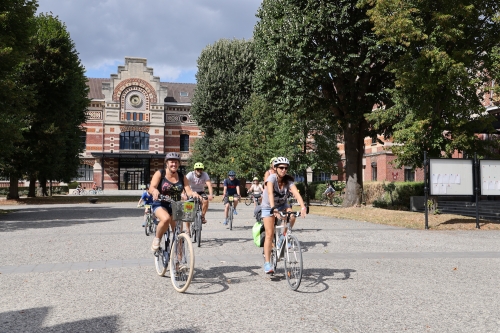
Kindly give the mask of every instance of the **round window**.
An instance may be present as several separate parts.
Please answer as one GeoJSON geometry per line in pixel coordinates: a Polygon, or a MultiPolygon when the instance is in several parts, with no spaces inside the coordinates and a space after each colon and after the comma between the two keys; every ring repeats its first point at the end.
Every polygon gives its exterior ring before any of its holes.
{"type": "Polygon", "coordinates": [[[131,96],[129,100],[132,105],[135,106],[139,106],[141,103],[141,97],[139,95],[135,95],[135,94],[131,96]]]}

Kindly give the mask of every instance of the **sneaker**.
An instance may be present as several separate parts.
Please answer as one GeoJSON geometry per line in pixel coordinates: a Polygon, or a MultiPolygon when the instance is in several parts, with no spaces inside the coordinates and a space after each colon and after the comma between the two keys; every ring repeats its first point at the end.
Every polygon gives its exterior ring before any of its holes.
{"type": "Polygon", "coordinates": [[[160,245],[160,238],[155,238],[153,241],[153,243],[151,247],[152,251],[157,251],[159,249],[160,245]]]}
{"type": "Polygon", "coordinates": [[[264,267],[264,271],[266,274],[270,274],[274,273],[274,271],[270,263],[269,262],[265,262],[264,267]]]}
{"type": "Polygon", "coordinates": [[[223,225],[227,225],[228,224],[227,219],[224,219],[223,224],[223,225]]]}
{"type": "Polygon", "coordinates": [[[238,215],[237,211],[236,210],[235,208],[233,212],[235,214],[233,215],[238,215]]]}
{"type": "Polygon", "coordinates": [[[146,225],[146,223],[144,223],[143,222],[142,227],[145,227],[146,225]]]}
{"type": "Polygon", "coordinates": [[[278,243],[277,247],[280,248],[282,247],[283,242],[285,238],[283,234],[282,234],[279,236],[278,243]]]}

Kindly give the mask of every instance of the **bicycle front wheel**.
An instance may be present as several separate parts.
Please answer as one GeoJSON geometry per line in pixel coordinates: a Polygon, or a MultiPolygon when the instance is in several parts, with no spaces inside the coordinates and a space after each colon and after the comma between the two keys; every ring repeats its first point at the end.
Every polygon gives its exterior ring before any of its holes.
{"type": "Polygon", "coordinates": [[[160,247],[157,252],[154,253],[155,257],[155,264],[156,270],[158,275],[163,276],[164,276],[167,270],[169,258],[168,253],[168,241],[165,241],[165,245],[164,247],[160,247]]]}
{"type": "Polygon", "coordinates": [[[147,216],[146,219],[145,225],[144,229],[145,227],[145,232],[146,236],[149,236],[150,234],[151,222],[152,224],[150,216],[147,216]]]}
{"type": "Polygon", "coordinates": [[[230,206],[229,213],[229,229],[232,230],[233,218],[234,214],[233,213],[234,209],[233,206],[230,206]]]}
{"type": "Polygon", "coordinates": [[[186,291],[192,280],[194,273],[194,252],[191,241],[186,233],[180,233],[172,246],[172,251],[170,261],[170,273],[173,286],[175,290],[181,293],[186,291]]]}
{"type": "Polygon", "coordinates": [[[245,205],[248,206],[252,203],[251,197],[246,197],[244,201],[245,205]]]}
{"type": "Polygon", "coordinates": [[[286,278],[290,288],[295,291],[300,286],[302,275],[303,268],[302,253],[300,243],[297,238],[293,235],[289,235],[287,238],[287,244],[282,246],[286,246],[285,253],[285,272],[286,278]]]}

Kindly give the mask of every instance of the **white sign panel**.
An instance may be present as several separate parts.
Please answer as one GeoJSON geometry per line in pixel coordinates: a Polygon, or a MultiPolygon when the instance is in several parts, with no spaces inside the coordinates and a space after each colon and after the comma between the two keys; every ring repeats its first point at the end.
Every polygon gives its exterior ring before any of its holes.
{"type": "MultiPolygon", "coordinates": [[[[430,195],[473,195],[473,161],[468,159],[430,159],[430,195]]],[[[500,162],[498,167],[500,171],[500,162]]]]}
{"type": "Polygon", "coordinates": [[[481,195],[500,195],[500,160],[480,160],[480,177],[481,195]]]}

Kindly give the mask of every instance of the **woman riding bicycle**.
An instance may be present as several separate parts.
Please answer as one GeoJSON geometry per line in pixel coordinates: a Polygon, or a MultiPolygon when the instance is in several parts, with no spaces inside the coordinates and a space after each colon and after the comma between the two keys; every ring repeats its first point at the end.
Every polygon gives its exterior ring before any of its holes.
{"type": "MultiPolygon", "coordinates": [[[[287,202],[288,193],[291,192],[297,200],[301,207],[301,215],[304,219],[306,215],[306,209],[303,200],[294,183],[294,178],[286,173],[290,164],[288,159],[284,157],[276,157],[273,162],[273,168],[275,173],[271,174],[267,179],[267,184],[266,189],[263,194],[262,207],[262,217],[264,222],[265,232],[264,253],[265,257],[264,272],[268,274],[274,273],[273,267],[270,263],[270,259],[275,225],[275,217],[278,218],[280,211],[291,211],[291,207],[287,202]]],[[[290,221],[292,227],[295,222],[295,217],[291,216],[290,221]]],[[[280,243],[285,237],[281,234],[280,243]]],[[[283,229],[285,234],[287,229],[283,229]]]]}
{"type": "Polygon", "coordinates": [[[248,191],[248,193],[254,196],[254,205],[255,207],[259,201],[259,204],[261,200],[261,196],[264,190],[257,177],[253,177],[253,182],[251,186],[248,191]]]}
{"type": "Polygon", "coordinates": [[[156,232],[155,238],[151,247],[152,251],[157,251],[160,245],[160,240],[169,226],[173,231],[175,227],[175,222],[172,218],[172,208],[170,203],[165,201],[157,201],[160,194],[167,196],[176,201],[181,201],[181,193],[184,191],[189,196],[195,197],[201,200],[201,196],[197,193],[191,190],[188,179],[178,170],[180,165],[180,155],[175,152],[168,152],[165,158],[165,169],[156,171],[152,179],[149,192],[153,197],[152,211],[156,216],[159,221],[156,232]]]}

